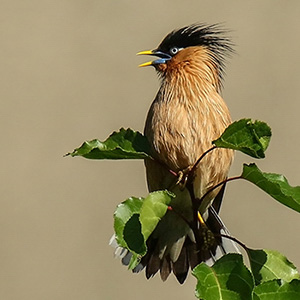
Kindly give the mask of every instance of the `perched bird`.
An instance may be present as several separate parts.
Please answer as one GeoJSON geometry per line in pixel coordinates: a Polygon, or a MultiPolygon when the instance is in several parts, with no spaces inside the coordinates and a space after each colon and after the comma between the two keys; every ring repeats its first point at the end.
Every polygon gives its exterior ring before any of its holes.
{"type": "Polygon", "coordinates": [[[136,271],[146,268],[146,275],[148,279],[160,271],[162,280],[166,280],[172,270],[180,283],[184,282],[190,268],[194,267],[202,261],[214,262],[217,258],[229,251],[235,250],[233,242],[221,237],[220,233],[227,233],[226,229],[218,215],[224,190],[224,186],[208,192],[213,187],[226,179],[233,157],[233,151],[226,149],[216,149],[207,153],[200,162],[196,163],[203,153],[212,147],[212,141],[218,138],[231,122],[230,114],[226,105],[220,94],[224,72],[224,64],[226,56],[232,52],[231,41],[225,37],[225,32],[216,25],[207,26],[202,24],[196,24],[173,31],[167,35],[155,50],[138,52],[142,55],[153,55],[159,58],[139,66],[154,66],[161,80],[159,90],[151,106],[147,116],[144,133],[150,143],[154,160],[148,159],[145,162],[149,192],[166,189],[172,191],[176,196],[170,204],[171,208],[161,220],[147,242],[148,252],[142,259],[136,271]],[[193,174],[188,173],[193,169],[193,174]]]}

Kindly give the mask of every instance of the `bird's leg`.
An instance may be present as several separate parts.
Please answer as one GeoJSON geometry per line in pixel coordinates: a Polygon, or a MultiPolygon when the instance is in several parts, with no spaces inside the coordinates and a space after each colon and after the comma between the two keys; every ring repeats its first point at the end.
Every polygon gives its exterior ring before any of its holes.
{"type": "Polygon", "coordinates": [[[190,172],[192,170],[193,166],[188,166],[188,167],[182,170],[178,171],[177,176],[177,180],[176,185],[178,185],[182,191],[183,190],[184,190],[186,186],[187,182],[189,178],[190,172]]]}

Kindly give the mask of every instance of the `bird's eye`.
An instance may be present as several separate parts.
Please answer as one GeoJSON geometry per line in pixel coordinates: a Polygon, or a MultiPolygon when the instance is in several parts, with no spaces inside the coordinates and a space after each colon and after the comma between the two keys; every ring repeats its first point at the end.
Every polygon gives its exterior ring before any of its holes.
{"type": "Polygon", "coordinates": [[[178,53],[180,49],[177,47],[172,47],[169,52],[170,52],[171,55],[174,55],[178,53]]]}

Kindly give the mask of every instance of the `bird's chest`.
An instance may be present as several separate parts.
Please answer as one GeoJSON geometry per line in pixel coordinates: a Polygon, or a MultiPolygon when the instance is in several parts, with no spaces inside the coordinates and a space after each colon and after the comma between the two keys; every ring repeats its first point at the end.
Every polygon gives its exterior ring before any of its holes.
{"type": "Polygon", "coordinates": [[[212,120],[210,120],[209,115],[205,106],[197,105],[188,105],[182,101],[172,101],[164,102],[162,101],[153,103],[149,112],[145,128],[145,133],[152,146],[155,156],[173,170],[181,170],[195,163],[202,153],[210,147],[212,139],[214,135],[212,128],[213,128],[212,120]]]}

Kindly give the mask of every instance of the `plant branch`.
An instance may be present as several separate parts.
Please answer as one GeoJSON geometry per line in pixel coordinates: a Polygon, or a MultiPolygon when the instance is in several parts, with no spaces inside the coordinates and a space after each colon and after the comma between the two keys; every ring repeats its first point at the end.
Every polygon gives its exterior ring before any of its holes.
{"type": "Polygon", "coordinates": [[[197,210],[198,210],[200,205],[205,198],[210,193],[214,190],[226,183],[232,181],[239,179],[243,179],[242,175],[238,176],[227,178],[211,188],[199,199],[198,200],[198,205],[197,210]]]}
{"type": "Polygon", "coordinates": [[[174,171],[167,166],[166,163],[165,163],[158,159],[153,157],[148,158],[150,159],[164,167],[167,171],[175,177],[178,177],[178,173],[175,171],[174,171]]]}
{"type": "MultiPolygon", "coordinates": [[[[217,146],[213,146],[213,147],[204,152],[197,160],[188,172],[187,174],[189,177],[191,182],[193,179],[195,170],[196,170],[198,166],[201,161],[208,153],[217,148],[217,146]]],[[[175,177],[178,177],[179,175],[179,173],[171,169],[163,162],[158,159],[154,158],[155,157],[150,157],[150,158],[164,167],[168,170],[170,174],[171,174],[175,177]]],[[[184,170],[188,170],[189,167],[188,167],[184,170]]]]}
{"type": "Polygon", "coordinates": [[[219,234],[218,236],[229,239],[237,243],[238,244],[248,253],[248,247],[243,243],[237,239],[231,236],[223,234],[219,234]]]}
{"type": "Polygon", "coordinates": [[[198,159],[194,164],[191,169],[190,172],[193,176],[193,174],[201,161],[208,153],[217,148],[217,146],[213,146],[213,147],[204,152],[198,159]]]}
{"type": "Polygon", "coordinates": [[[185,216],[184,216],[179,212],[171,206],[168,206],[167,210],[171,211],[178,215],[189,227],[193,227],[191,226],[191,222],[188,221],[186,217],[185,219],[185,216]]]}

